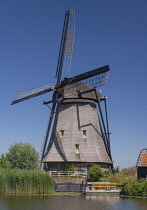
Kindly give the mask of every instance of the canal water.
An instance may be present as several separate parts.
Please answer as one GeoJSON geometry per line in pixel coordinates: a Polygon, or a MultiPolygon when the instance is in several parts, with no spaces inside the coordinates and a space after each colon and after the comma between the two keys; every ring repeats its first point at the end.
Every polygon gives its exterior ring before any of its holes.
{"type": "Polygon", "coordinates": [[[21,195],[17,196],[11,195],[3,196],[5,195],[1,196],[0,197],[0,210],[147,210],[147,198],[124,198],[117,196],[85,196],[81,195],[73,196],[66,195],[34,196],[29,196],[21,195]]]}

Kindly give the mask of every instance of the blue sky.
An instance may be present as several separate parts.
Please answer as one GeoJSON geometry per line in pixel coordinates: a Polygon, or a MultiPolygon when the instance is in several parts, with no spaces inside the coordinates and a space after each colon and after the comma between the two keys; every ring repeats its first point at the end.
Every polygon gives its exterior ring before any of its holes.
{"type": "Polygon", "coordinates": [[[34,145],[37,150],[40,151],[46,128],[49,115],[49,111],[48,107],[42,105],[42,101],[51,99],[51,93],[11,106],[11,102],[14,90],[25,90],[40,86],[49,82],[53,85],[55,84],[55,74],[61,37],[65,11],[76,8],[76,28],[74,50],[71,71],[68,77],[76,75],[108,64],[111,69],[107,83],[102,89],[102,95],[111,96],[107,101],[109,110],[109,119],[111,135],[111,144],[112,156],[115,164],[123,168],[135,165],[141,148],[147,148],[147,119],[147,99],[146,95],[147,85],[146,81],[147,73],[146,61],[147,55],[147,29],[146,25],[147,21],[147,1],[143,0],[126,0],[122,1],[116,0],[82,0],[78,1],[68,0],[0,0],[0,67],[1,71],[0,88],[0,117],[1,121],[0,128],[0,153],[7,152],[9,146],[15,142],[28,142],[34,145]]]}

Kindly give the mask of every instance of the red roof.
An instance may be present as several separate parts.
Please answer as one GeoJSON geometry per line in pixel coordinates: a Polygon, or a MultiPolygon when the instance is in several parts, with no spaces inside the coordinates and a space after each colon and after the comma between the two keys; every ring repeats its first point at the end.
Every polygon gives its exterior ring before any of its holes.
{"type": "Polygon", "coordinates": [[[147,167],[147,149],[141,149],[137,162],[137,166],[140,167],[147,167]]]}

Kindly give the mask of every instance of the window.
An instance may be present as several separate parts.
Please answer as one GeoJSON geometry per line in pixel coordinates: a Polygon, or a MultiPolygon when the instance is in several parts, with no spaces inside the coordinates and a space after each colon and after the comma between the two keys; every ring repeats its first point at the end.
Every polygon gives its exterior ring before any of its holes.
{"type": "Polygon", "coordinates": [[[97,108],[93,107],[93,113],[96,114],[96,109],[97,108]]]}
{"type": "Polygon", "coordinates": [[[65,130],[60,130],[60,138],[63,138],[65,130]]]}
{"type": "Polygon", "coordinates": [[[83,138],[87,138],[86,131],[87,130],[83,130],[83,138]]]}
{"type": "Polygon", "coordinates": [[[79,154],[79,145],[77,143],[75,146],[76,150],[76,154],[79,154]]]}

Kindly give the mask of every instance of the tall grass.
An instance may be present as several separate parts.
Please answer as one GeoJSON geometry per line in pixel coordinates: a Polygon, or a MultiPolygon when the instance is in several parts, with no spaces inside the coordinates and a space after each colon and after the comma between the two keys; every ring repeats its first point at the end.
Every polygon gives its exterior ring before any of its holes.
{"type": "Polygon", "coordinates": [[[17,194],[23,193],[30,194],[46,194],[53,191],[53,184],[52,180],[50,176],[46,174],[41,171],[37,170],[30,170],[12,169],[0,169],[0,194],[6,194],[10,193],[17,194]]]}

